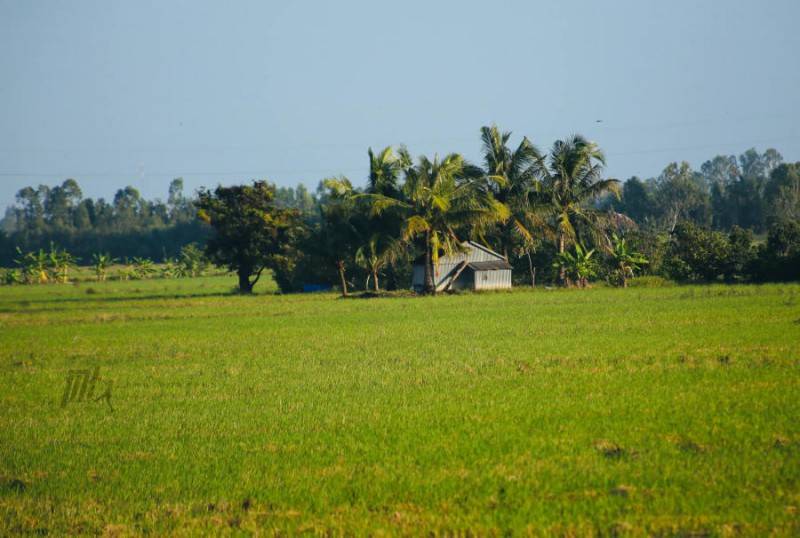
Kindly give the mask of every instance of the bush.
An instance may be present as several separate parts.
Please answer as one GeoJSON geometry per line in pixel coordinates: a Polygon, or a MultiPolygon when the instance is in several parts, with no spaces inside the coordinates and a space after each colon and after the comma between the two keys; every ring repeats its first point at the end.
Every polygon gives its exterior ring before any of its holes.
{"type": "Polygon", "coordinates": [[[729,265],[730,253],[730,244],[727,237],[721,233],[703,229],[687,221],[676,226],[671,238],[663,264],[662,271],[666,277],[679,281],[712,281],[717,279],[726,272],[729,265]]]}
{"type": "Polygon", "coordinates": [[[794,221],[780,221],[774,223],[770,226],[766,243],[759,247],[757,257],[751,263],[751,272],[754,280],[761,281],[781,281],[800,280],[800,222],[794,221]]]}

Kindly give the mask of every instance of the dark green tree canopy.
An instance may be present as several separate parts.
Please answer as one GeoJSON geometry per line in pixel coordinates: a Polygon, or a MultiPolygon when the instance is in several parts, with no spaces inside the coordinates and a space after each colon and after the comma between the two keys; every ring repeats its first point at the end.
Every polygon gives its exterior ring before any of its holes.
{"type": "Polygon", "coordinates": [[[240,293],[250,293],[264,270],[282,268],[294,258],[292,251],[303,229],[298,210],[279,207],[275,200],[275,187],[264,181],[256,181],[252,184],[228,187],[219,186],[212,191],[201,188],[196,204],[198,208],[198,217],[213,227],[214,233],[206,245],[206,253],[210,260],[219,265],[225,266],[238,274],[240,293]]]}

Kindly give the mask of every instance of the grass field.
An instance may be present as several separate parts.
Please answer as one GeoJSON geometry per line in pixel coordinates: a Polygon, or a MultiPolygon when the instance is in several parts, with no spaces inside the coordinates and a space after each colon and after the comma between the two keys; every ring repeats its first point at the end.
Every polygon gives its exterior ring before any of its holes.
{"type": "Polygon", "coordinates": [[[800,286],[792,285],[567,291],[530,290],[424,298],[339,299],[333,294],[283,296],[264,293],[250,297],[230,295],[234,277],[0,288],[0,534],[167,534],[308,532],[417,534],[427,531],[585,535],[797,535],[800,528],[800,286]],[[100,388],[112,380],[111,412],[105,401],[61,403],[68,371],[100,367],[100,388]]]}

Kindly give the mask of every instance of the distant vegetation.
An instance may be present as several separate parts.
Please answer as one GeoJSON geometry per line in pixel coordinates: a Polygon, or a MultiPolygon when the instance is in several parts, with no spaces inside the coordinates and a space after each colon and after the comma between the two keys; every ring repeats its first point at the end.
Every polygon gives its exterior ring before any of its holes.
{"type": "Polygon", "coordinates": [[[15,268],[0,269],[0,284],[12,285],[19,284],[69,283],[73,280],[82,281],[90,280],[101,282],[108,280],[136,280],[154,278],[185,278],[202,276],[209,273],[219,273],[212,266],[202,251],[194,244],[185,245],[175,258],[168,258],[164,263],[156,264],[148,258],[135,257],[127,261],[122,262],[106,253],[96,253],[82,266],[77,265],[80,259],[73,257],[70,253],[51,244],[49,250],[42,249],[25,253],[19,250],[15,268]]]}
{"type": "Polygon", "coordinates": [[[484,158],[480,166],[467,162],[460,154],[413,158],[403,146],[368,152],[366,186],[358,187],[345,176],[323,179],[314,193],[302,186],[280,189],[260,180],[249,186],[222,187],[186,197],[180,178],[170,183],[167,201],[143,199],[131,186],[118,191],[111,202],[83,197],[77,181],[70,179],[55,187],[22,188],[3,220],[0,235],[0,264],[17,270],[4,281],[45,281],[35,267],[61,265],[63,274],[44,274],[48,281],[68,281],[70,264],[105,264],[100,256],[131,261],[135,259],[172,264],[190,242],[205,246],[206,257],[240,275],[240,290],[250,291],[263,270],[270,270],[283,291],[300,290],[304,284],[335,286],[344,294],[353,289],[396,289],[409,287],[411,260],[424,258],[429,292],[439,256],[456,251],[461,240],[473,239],[501,253],[514,265],[516,282],[585,286],[596,280],[624,286],[636,275],[655,275],[681,282],[800,280],[800,163],[788,164],[774,148],[761,153],[751,149],[739,156],[716,156],[695,171],[686,162],[669,164],[658,177],[644,180],[634,177],[623,183],[604,177],[605,158],[599,147],[579,136],[556,142],[547,154],[526,138],[511,147],[509,134],[494,126],[481,128],[484,158]],[[44,259],[52,254],[70,259],[58,261],[44,259]]]}

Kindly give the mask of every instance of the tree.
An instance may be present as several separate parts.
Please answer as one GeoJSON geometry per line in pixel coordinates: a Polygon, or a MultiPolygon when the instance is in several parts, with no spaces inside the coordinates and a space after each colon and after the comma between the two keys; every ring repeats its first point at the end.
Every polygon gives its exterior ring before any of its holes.
{"type": "Polygon", "coordinates": [[[399,240],[389,235],[380,233],[375,233],[370,237],[366,243],[359,247],[355,254],[355,260],[357,264],[368,272],[366,289],[371,278],[373,282],[373,289],[376,293],[380,291],[379,276],[384,267],[399,257],[402,250],[402,245],[399,240]]]}
{"type": "Polygon", "coordinates": [[[765,188],[765,199],[768,216],[774,220],[800,220],[800,162],[795,163],[782,164],[772,171],[765,188]]]}
{"type": "Polygon", "coordinates": [[[662,221],[665,226],[671,233],[680,221],[688,220],[701,225],[709,224],[710,210],[709,196],[701,175],[694,172],[688,162],[677,163],[673,162],[666,167],[656,181],[656,199],[661,211],[662,221]]]}
{"type": "Polygon", "coordinates": [[[762,281],[781,281],[800,280],[800,221],[776,221],[770,224],[766,242],[758,247],[757,256],[752,265],[752,275],[755,280],[762,281]]]}
{"type": "Polygon", "coordinates": [[[654,219],[656,212],[656,207],[652,191],[652,182],[644,182],[635,175],[623,183],[620,203],[612,204],[615,209],[625,214],[638,223],[643,224],[654,219]]]}
{"type": "Polygon", "coordinates": [[[113,202],[114,218],[119,230],[129,230],[135,227],[138,221],[142,216],[142,199],[138,190],[130,186],[127,186],[123,189],[119,189],[115,194],[113,202]]]}
{"type": "Polygon", "coordinates": [[[673,232],[664,263],[664,268],[667,276],[675,280],[684,281],[713,281],[725,273],[730,254],[730,246],[726,236],[718,232],[707,230],[687,221],[678,224],[673,232]]]}
{"type": "MultiPolygon", "coordinates": [[[[590,238],[596,243],[602,243],[607,225],[607,215],[589,204],[608,192],[619,195],[618,179],[602,179],[605,156],[598,146],[578,134],[565,140],[556,142],[549,155],[547,167],[543,168],[544,179],[541,193],[537,197],[537,214],[542,215],[556,238],[557,252],[563,255],[568,245],[590,238]]],[[[566,275],[563,265],[558,275],[562,284],[566,284],[566,275]]]]}
{"type": "Polygon", "coordinates": [[[756,257],[756,253],[752,246],[753,240],[753,235],[751,231],[734,225],[728,236],[728,244],[729,242],[728,254],[723,272],[726,281],[742,280],[746,278],[756,257]]]}
{"type": "Polygon", "coordinates": [[[41,185],[36,189],[27,186],[16,193],[16,201],[21,207],[17,218],[18,222],[22,223],[25,235],[36,235],[44,233],[45,229],[45,218],[44,203],[50,188],[41,185]]]}
{"type": "Polygon", "coordinates": [[[200,189],[197,202],[198,217],[212,227],[215,232],[206,245],[206,254],[211,261],[237,273],[240,293],[250,293],[265,269],[273,269],[282,264],[290,263],[292,249],[297,236],[303,230],[298,211],[294,209],[279,208],[275,202],[275,187],[264,181],[254,181],[252,185],[244,185],[228,187],[218,186],[214,191],[200,189]]]}
{"type": "Polygon", "coordinates": [[[712,214],[712,223],[715,228],[728,229],[733,223],[733,217],[730,210],[728,196],[728,188],[741,176],[736,157],[732,155],[725,156],[717,155],[712,159],[703,163],[701,167],[701,172],[710,190],[710,198],[712,214]]]}
{"type": "Polygon", "coordinates": [[[405,181],[402,189],[395,197],[379,194],[365,194],[371,205],[372,214],[379,215],[386,211],[393,211],[402,216],[401,238],[407,242],[417,242],[424,252],[425,274],[424,292],[435,294],[434,276],[440,254],[452,254],[461,248],[460,231],[472,227],[482,228],[509,218],[509,212],[506,206],[494,199],[473,167],[469,166],[460,155],[453,153],[441,159],[437,157],[431,160],[424,156],[420,157],[416,166],[409,166],[405,172],[405,181]]]}
{"type": "Polygon", "coordinates": [[[319,246],[322,256],[335,266],[339,279],[342,296],[346,297],[348,293],[348,283],[346,274],[349,264],[354,258],[356,249],[360,239],[360,233],[357,221],[359,214],[356,209],[355,191],[347,178],[328,178],[323,181],[325,193],[326,204],[322,206],[320,228],[318,236],[319,246]]]}
{"type": "Polygon", "coordinates": [[[508,142],[512,133],[500,131],[496,125],[482,127],[481,131],[484,159],[484,172],[488,189],[496,200],[505,205],[509,211],[508,217],[488,232],[499,242],[495,245],[508,261],[510,253],[516,253],[521,256],[527,256],[531,278],[531,284],[535,286],[535,269],[532,264],[530,253],[535,247],[539,238],[534,237],[535,220],[531,200],[532,195],[538,190],[539,184],[538,179],[542,174],[543,159],[538,149],[525,136],[515,150],[509,149],[508,142]]]}

